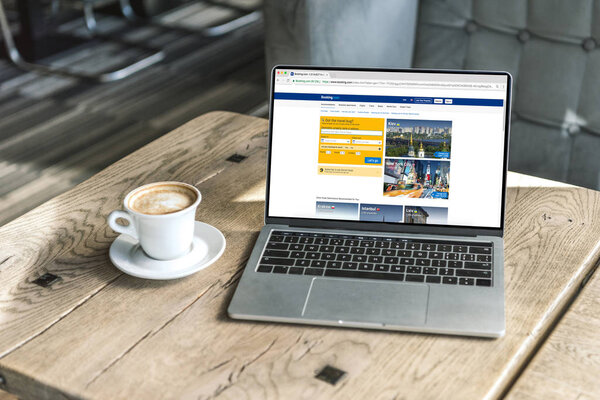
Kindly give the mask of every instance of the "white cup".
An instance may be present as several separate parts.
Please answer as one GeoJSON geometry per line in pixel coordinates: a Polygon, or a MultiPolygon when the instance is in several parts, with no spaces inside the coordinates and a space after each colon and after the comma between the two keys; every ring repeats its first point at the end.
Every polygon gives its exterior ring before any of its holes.
{"type": "Polygon", "coordinates": [[[124,207],[126,211],[115,210],[109,215],[107,220],[109,225],[114,231],[128,235],[137,240],[146,254],[151,257],[158,260],[170,260],[178,258],[188,253],[191,249],[194,233],[195,212],[201,200],[201,194],[198,189],[191,185],[180,182],[157,182],[139,187],[128,193],[123,202],[124,207]],[[171,185],[182,186],[191,190],[196,196],[195,202],[187,207],[179,211],[163,214],[146,214],[133,210],[130,206],[130,199],[141,191],[150,189],[152,186],[171,185]],[[117,222],[118,217],[128,221],[129,225],[122,225],[117,222]]]}

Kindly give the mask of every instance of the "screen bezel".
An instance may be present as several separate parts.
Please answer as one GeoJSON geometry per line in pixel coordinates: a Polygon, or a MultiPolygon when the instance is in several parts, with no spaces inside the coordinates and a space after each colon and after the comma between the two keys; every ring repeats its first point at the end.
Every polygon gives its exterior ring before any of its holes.
{"type": "Polygon", "coordinates": [[[505,223],[506,182],[507,176],[510,127],[510,118],[512,83],[512,77],[508,72],[497,71],[411,69],[395,69],[305,66],[291,65],[275,65],[271,72],[271,79],[269,111],[269,132],[266,183],[265,216],[265,224],[278,224],[298,227],[374,231],[402,233],[415,233],[475,236],[480,235],[503,236],[505,223]],[[286,217],[275,217],[269,215],[270,188],[271,158],[273,129],[274,96],[276,69],[288,69],[326,71],[346,71],[420,73],[444,74],[481,75],[498,75],[505,76],[507,80],[505,118],[504,147],[500,227],[491,227],[456,225],[394,223],[390,222],[375,222],[312,218],[286,217]]]}

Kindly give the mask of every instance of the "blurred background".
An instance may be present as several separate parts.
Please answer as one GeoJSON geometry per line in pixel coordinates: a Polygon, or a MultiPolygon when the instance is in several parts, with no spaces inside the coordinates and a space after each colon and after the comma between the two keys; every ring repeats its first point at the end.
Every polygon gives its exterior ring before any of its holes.
{"type": "Polygon", "coordinates": [[[193,118],[211,110],[228,110],[263,117],[268,116],[268,75],[271,67],[278,63],[368,67],[480,69],[508,70],[514,77],[510,170],[596,189],[600,188],[600,0],[191,0],[0,0],[0,18],[4,46],[0,63],[0,225],[7,222],[82,181],[127,154],[193,118]]]}

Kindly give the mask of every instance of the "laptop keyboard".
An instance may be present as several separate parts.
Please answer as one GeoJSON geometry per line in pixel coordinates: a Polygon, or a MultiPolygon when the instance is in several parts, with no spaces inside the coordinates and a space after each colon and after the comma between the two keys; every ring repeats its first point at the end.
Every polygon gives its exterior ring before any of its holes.
{"type": "Polygon", "coordinates": [[[349,235],[285,231],[272,231],[256,272],[295,275],[304,275],[343,278],[356,278],[428,283],[435,284],[491,287],[493,274],[492,261],[493,243],[434,240],[425,240],[379,236],[349,235]]]}

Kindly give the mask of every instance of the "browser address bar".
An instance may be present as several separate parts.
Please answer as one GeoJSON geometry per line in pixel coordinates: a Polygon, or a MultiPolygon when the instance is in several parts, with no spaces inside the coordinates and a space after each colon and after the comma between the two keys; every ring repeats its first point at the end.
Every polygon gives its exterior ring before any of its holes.
{"type": "Polygon", "coordinates": [[[494,90],[503,89],[504,85],[502,84],[482,83],[448,82],[404,81],[390,81],[368,80],[351,80],[329,79],[295,79],[293,83],[300,83],[326,85],[342,86],[346,85],[357,86],[367,86],[371,87],[375,86],[382,87],[422,88],[447,88],[470,89],[489,89],[494,90]]]}

